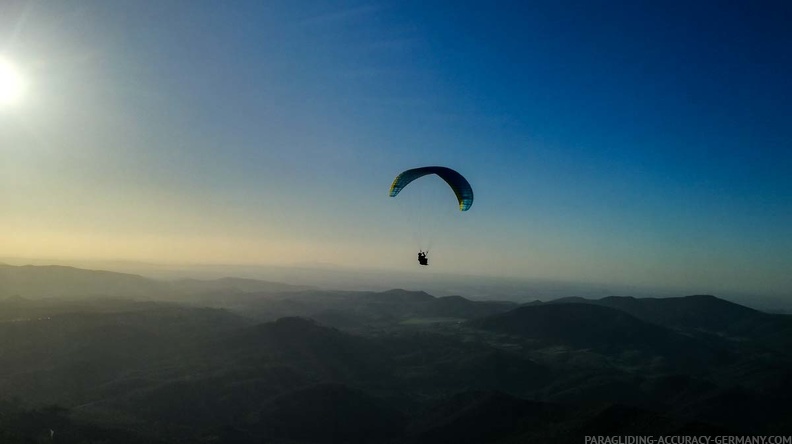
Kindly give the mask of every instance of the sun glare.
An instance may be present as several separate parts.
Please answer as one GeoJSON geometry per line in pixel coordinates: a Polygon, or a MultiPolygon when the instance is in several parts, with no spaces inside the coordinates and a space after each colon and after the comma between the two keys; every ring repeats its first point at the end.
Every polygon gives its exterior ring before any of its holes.
{"type": "Polygon", "coordinates": [[[7,60],[0,58],[0,104],[11,104],[17,102],[24,94],[26,87],[26,83],[22,76],[13,64],[7,60]]]}

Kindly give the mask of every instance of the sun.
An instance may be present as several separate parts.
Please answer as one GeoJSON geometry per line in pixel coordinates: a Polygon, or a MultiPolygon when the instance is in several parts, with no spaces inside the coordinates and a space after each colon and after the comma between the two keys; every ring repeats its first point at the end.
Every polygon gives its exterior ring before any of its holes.
{"type": "Polygon", "coordinates": [[[24,94],[26,89],[26,83],[22,75],[12,63],[6,59],[0,58],[0,104],[6,105],[18,102],[24,94]]]}

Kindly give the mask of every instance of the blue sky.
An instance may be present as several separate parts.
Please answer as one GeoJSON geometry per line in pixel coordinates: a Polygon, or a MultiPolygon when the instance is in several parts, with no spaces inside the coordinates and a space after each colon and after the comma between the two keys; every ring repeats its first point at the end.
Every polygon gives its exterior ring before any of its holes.
{"type": "Polygon", "coordinates": [[[792,7],[786,2],[291,2],[11,2],[0,8],[0,52],[31,80],[25,99],[0,113],[1,198],[9,216],[2,219],[4,254],[32,257],[122,258],[148,261],[281,264],[318,263],[406,270],[416,267],[409,195],[402,204],[386,197],[391,179],[405,168],[435,164],[451,166],[469,178],[477,200],[467,214],[439,214],[432,233],[433,267],[443,272],[578,280],[676,287],[692,291],[732,290],[789,295],[792,284],[792,156],[790,152],[792,7]]]}

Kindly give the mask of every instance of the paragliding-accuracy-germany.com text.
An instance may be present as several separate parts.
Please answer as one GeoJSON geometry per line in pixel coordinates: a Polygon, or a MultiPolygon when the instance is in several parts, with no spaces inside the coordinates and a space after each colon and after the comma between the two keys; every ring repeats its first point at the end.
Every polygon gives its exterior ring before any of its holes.
{"type": "Polygon", "coordinates": [[[701,436],[689,436],[671,435],[665,436],[650,435],[646,436],[586,436],[584,440],[584,444],[792,444],[792,436],[751,436],[729,435],[701,436]]]}

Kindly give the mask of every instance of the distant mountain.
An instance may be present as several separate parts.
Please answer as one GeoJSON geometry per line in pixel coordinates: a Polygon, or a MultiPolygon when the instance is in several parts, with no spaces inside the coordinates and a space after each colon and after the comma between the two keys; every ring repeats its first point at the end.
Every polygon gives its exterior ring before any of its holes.
{"type": "Polygon", "coordinates": [[[520,336],[550,344],[557,344],[579,349],[592,349],[607,353],[640,352],[648,358],[652,356],[662,356],[676,365],[694,365],[711,364],[723,357],[723,351],[711,348],[705,344],[661,326],[643,321],[623,311],[594,304],[569,302],[563,303],[522,306],[508,312],[470,321],[466,324],[474,328],[520,336]]]}
{"type": "Polygon", "coordinates": [[[669,298],[641,298],[612,296],[594,300],[579,298],[565,298],[549,302],[550,303],[589,303],[619,309],[645,321],[670,327],[695,328],[713,331],[727,331],[748,320],[762,317],[766,314],[750,308],[720,299],[710,295],[696,295],[687,297],[669,298]]]}
{"type": "Polygon", "coordinates": [[[184,279],[168,282],[173,289],[183,293],[202,293],[223,291],[229,293],[247,293],[266,292],[270,293],[304,291],[312,289],[314,287],[292,285],[283,283],[231,277],[227,277],[212,280],[184,279]]]}
{"type": "MultiPolygon", "coordinates": [[[[311,319],[291,317],[263,323],[223,310],[156,302],[103,299],[76,301],[12,298],[4,301],[23,312],[50,315],[0,320],[0,392],[9,397],[19,396],[37,405],[56,402],[75,411],[79,418],[145,432],[169,442],[275,442],[288,443],[377,442],[401,443],[484,442],[580,442],[582,436],[595,434],[712,433],[726,428],[744,433],[778,433],[790,429],[790,364],[771,351],[730,360],[717,360],[710,343],[637,318],[614,308],[578,303],[529,305],[462,323],[413,328],[397,324],[354,334],[322,325],[311,319]]],[[[474,301],[398,292],[384,293],[326,293],[322,303],[380,313],[404,303],[406,312],[418,312],[437,303],[476,307],[474,301]]],[[[296,294],[298,306],[308,305],[310,291],[296,294]]]]}
{"type": "Polygon", "coordinates": [[[291,316],[316,317],[338,327],[361,328],[372,325],[391,324],[415,318],[427,318],[470,319],[503,312],[515,307],[516,303],[491,301],[473,301],[460,296],[435,297],[427,293],[397,289],[381,292],[351,291],[327,291],[281,283],[229,277],[211,280],[185,279],[174,281],[162,281],[150,279],[138,275],[60,266],[22,266],[0,265],[0,298],[22,298],[28,300],[48,298],[81,298],[98,297],[164,300],[221,308],[227,308],[246,316],[267,320],[291,316]]]}
{"type": "Polygon", "coordinates": [[[43,298],[101,296],[126,297],[144,297],[156,294],[162,294],[167,287],[162,284],[137,275],[95,270],[86,270],[77,268],[61,266],[22,266],[0,265],[0,297],[19,296],[32,299],[43,298]]]}
{"type": "Polygon", "coordinates": [[[378,293],[363,293],[357,302],[357,312],[363,311],[373,314],[387,314],[402,319],[413,318],[442,317],[468,319],[504,312],[517,306],[517,303],[492,301],[473,301],[460,296],[450,296],[437,298],[424,292],[416,292],[397,289],[378,293]]]}
{"type": "Polygon", "coordinates": [[[98,270],[91,270],[62,266],[16,266],[0,264],[0,298],[21,297],[28,299],[55,298],[112,297],[118,298],[159,299],[178,300],[188,302],[204,298],[208,292],[223,295],[238,293],[302,291],[311,287],[296,286],[280,283],[238,278],[224,278],[213,280],[186,279],[177,281],[162,281],[150,279],[138,275],[98,270]]]}
{"type": "Polygon", "coordinates": [[[229,293],[218,292],[195,296],[194,300],[210,306],[224,307],[249,317],[265,321],[270,321],[282,317],[308,317],[318,320],[326,325],[354,330],[394,325],[407,321],[423,322],[421,320],[460,321],[500,313],[516,307],[517,303],[492,301],[473,301],[460,296],[435,297],[427,293],[396,289],[383,292],[310,290],[269,293],[229,293]]]}
{"type": "Polygon", "coordinates": [[[245,279],[158,281],[139,276],[56,267],[2,267],[0,284],[0,442],[49,442],[49,421],[57,424],[55,442],[77,442],[284,443],[386,442],[390,444],[460,442],[514,444],[524,442],[579,443],[585,435],[792,434],[792,356],[783,345],[792,340],[787,317],[766,314],[708,296],[665,299],[604,298],[599,300],[573,298],[544,303],[481,302],[458,296],[435,297],[425,292],[396,289],[383,292],[318,290],[245,279]],[[53,402],[72,410],[74,421],[45,409],[53,402]],[[33,407],[20,409],[2,401],[18,396],[33,407]],[[112,438],[110,426],[119,428],[118,439],[112,438]]]}
{"type": "Polygon", "coordinates": [[[673,333],[666,329],[643,321],[619,310],[589,304],[567,303],[520,307],[508,312],[469,322],[469,326],[500,332],[507,333],[550,342],[555,342],[580,348],[606,348],[657,345],[670,340],[680,340],[673,333]]]}
{"type": "Polygon", "coordinates": [[[676,298],[658,298],[608,297],[592,300],[581,298],[562,298],[545,304],[585,303],[617,309],[644,321],[681,331],[714,334],[726,338],[758,340],[765,344],[781,349],[792,348],[792,315],[770,314],[762,312],[709,295],[696,295],[676,298]]]}
{"type": "Polygon", "coordinates": [[[369,302],[381,302],[390,304],[419,303],[425,303],[434,300],[435,298],[426,292],[420,291],[411,291],[400,289],[394,289],[386,291],[374,293],[366,292],[365,293],[361,292],[362,298],[369,302]]]}

